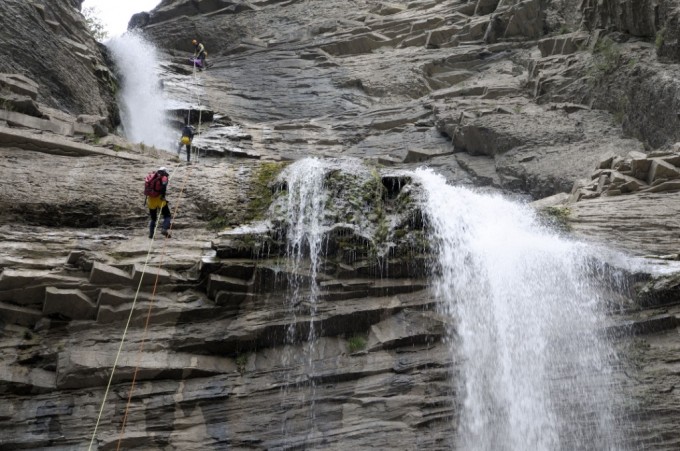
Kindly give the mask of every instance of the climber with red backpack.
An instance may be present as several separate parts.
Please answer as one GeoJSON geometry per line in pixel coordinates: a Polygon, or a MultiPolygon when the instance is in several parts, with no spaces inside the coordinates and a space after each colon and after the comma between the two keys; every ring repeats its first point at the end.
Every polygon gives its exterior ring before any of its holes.
{"type": "Polygon", "coordinates": [[[157,171],[149,173],[145,178],[145,184],[144,193],[146,197],[146,203],[148,207],[151,220],[149,226],[149,238],[154,238],[154,234],[158,217],[159,208],[163,217],[163,222],[161,226],[161,234],[167,238],[171,237],[169,230],[171,225],[171,213],[166,199],[165,198],[167,186],[169,179],[169,175],[165,167],[160,167],[157,171]]]}

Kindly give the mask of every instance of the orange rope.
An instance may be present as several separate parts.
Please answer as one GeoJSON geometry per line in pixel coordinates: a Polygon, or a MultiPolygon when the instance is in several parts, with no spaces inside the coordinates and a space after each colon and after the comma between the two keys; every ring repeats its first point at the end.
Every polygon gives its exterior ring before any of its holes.
{"type": "MultiPolygon", "coordinates": [[[[140,361],[142,352],[143,352],[148,333],[148,328],[150,321],[150,317],[155,300],[155,297],[160,276],[160,268],[162,267],[165,255],[167,237],[163,242],[161,253],[161,258],[157,267],[157,272],[147,313],[143,335],[138,353],[128,398],[122,423],[119,438],[117,444],[116,451],[119,451],[123,438],[127,421],[132,398],[139,369],[140,361]]],[[[185,186],[191,172],[192,166],[188,166],[188,169],[180,190],[178,202],[174,209],[169,230],[169,233],[172,229],[176,215],[180,205],[185,186]]]]}

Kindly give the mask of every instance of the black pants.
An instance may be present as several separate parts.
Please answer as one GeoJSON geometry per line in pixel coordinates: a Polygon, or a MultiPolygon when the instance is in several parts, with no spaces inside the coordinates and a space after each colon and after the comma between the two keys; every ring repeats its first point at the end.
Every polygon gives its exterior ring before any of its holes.
{"type": "MultiPolygon", "coordinates": [[[[187,158],[187,162],[190,162],[190,160],[191,144],[192,143],[184,145],[186,146],[187,158]]],[[[178,157],[179,157],[181,153],[181,149],[183,144],[180,143],[179,147],[178,148],[178,157]]]]}
{"type": "MultiPolygon", "coordinates": [[[[170,226],[171,220],[171,213],[167,201],[165,206],[161,208],[161,212],[163,219],[162,230],[168,230],[170,226]]],[[[149,209],[149,212],[151,220],[149,226],[149,236],[152,237],[155,229],[158,216],[158,209],[149,209]]]]}

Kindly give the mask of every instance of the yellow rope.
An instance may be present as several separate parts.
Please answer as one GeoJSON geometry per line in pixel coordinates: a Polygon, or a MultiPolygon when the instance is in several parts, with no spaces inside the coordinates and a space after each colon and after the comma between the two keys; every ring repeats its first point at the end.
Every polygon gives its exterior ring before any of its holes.
{"type": "MultiPolygon", "coordinates": [[[[95,426],[88,449],[88,451],[91,451],[102,416],[103,412],[113,379],[119,360],[126,337],[134,312],[138,297],[144,278],[145,273],[147,269],[156,235],[160,218],[157,218],[156,224],[154,230],[153,236],[150,243],[149,248],[140,279],[123,333],[106,388],[95,426]]],[[[174,169],[168,180],[170,180],[179,166],[179,163],[174,169]]]]}
{"type": "MultiPolygon", "coordinates": [[[[91,451],[101,419],[106,402],[126,337],[132,318],[139,294],[148,265],[156,235],[160,218],[158,218],[156,222],[152,239],[149,248],[140,279],[120,343],[106,388],[95,426],[88,449],[88,451],[91,451]]],[[[126,407],[125,414],[117,447],[119,450],[126,422],[131,399],[138,370],[139,365],[137,361],[131,387],[130,393],[126,407]]],[[[141,354],[144,345],[152,307],[155,296],[159,275],[157,274],[148,312],[140,351],[138,353],[138,359],[141,354]]],[[[197,94],[197,102],[199,109],[199,123],[197,136],[201,137],[202,111],[200,107],[200,94],[197,94]]],[[[179,207],[179,201],[171,218],[170,231],[179,207]]],[[[194,62],[193,66],[194,86],[197,87],[196,74],[196,66],[194,62]]],[[[190,172],[189,168],[180,192],[180,199],[187,179],[190,172]]],[[[158,268],[162,265],[165,248],[163,245],[160,262],[158,268]]],[[[178,162],[168,180],[170,180],[180,165],[178,162]]],[[[188,112],[187,122],[189,123],[191,118],[191,105],[188,112]]],[[[190,148],[189,159],[191,162],[191,151],[193,148],[193,139],[190,148]]],[[[198,162],[197,156],[195,161],[198,162]]]]}
{"type": "MultiPolygon", "coordinates": [[[[122,423],[116,450],[119,451],[122,442],[132,398],[138,373],[140,360],[146,340],[152,309],[155,299],[158,284],[160,276],[160,271],[157,272],[147,313],[143,335],[140,345],[140,348],[137,354],[135,366],[129,394],[122,423]]],[[[192,168],[189,168],[182,184],[179,195],[179,199],[173,213],[169,231],[171,231],[178,210],[181,203],[182,195],[192,168]]],[[[165,255],[166,241],[164,241],[160,260],[158,266],[158,271],[162,267],[165,255]]]]}

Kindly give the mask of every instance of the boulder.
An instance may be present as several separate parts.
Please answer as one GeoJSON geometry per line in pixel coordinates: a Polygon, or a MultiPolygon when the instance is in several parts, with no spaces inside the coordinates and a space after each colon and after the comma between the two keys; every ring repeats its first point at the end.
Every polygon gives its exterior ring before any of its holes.
{"type": "Polygon", "coordinates": [[[598,169],[612,169],[612,165],[614,160],[617,156],[615,154],[609,153],[600,158],[600,161],[597,166],[598,169]]]}
{"type": "Polygon", "coordinates": [[[651,160],[647,159],[646,156],[640,157],[636,155],[630,159],[630,167],[631,175],[639,179],[646,180],[648,179],[648,173],[652,163],[651,160]]]}
{"type": "Polygon", "coordinates": [[[160,268],[152,264],[146,265],[139,263],[134,265],[132,273],[132,278],[135,285],[139,285],[141,280],[141,285],[146,286],[158,284],[161,285],[169,284],[173,281],[173,277],[170,272],[162,268],[160,268]]]}
{"type": "Polygon", "coordinates": [[[97,285],[130,285],[132,281],[130,274],[122,270],[99,262],[94,262],[89,278],[90,283],[97,285]]]}
{"type": "Polygon", "coordinates": [[[655,158],[651,160],[650,166],[647,175],[647,183],[650,184],[660,179],[671,180],[678,178],[680,175],[680,171],[676,167],[669,163],[663,160],[655,158]]]}
{"type": "Polygon", "coordinates": [[[45,288],[45,301],[43,307],[43,315],[56,315],[70,319],[75,320],[94,319],[96,314],[96,306],[80,289],[60,289],[52,287],[45,288]]]}
{"type": "Polygon", "coordinates": [[[134,292],[130,291],[120,291],[114,290],[107,288],[102,288],[100,291],[99,296],[97,301],[97,305],[101,308],[103,306],[116,307],[124,304],[133,302],[134,298],[134,292]]]}
{"type": "Polygon", "coordinates": [[[570,195],[566,193],[557,193],[557,194],[550,196],[534,201],[529,204],[536,209],[539,210],[551,207],[561,206],[567,203],[570,197],[570,195]]]}
{"type": "Polygon", "coordinates": [[[644,192],[652,192],[677,191],[680,187],[680,180],[673,180],[664,182],[645,189],[644,192]]]}
{"type": "MultiPolygon", "coordinates": [[[[139,156],[128,153],[120,152],[116,152],[111,150],[71,141],[55,135],[48,137],[34,134],[28,131],[9,128],[0,126],[0,147],[19,147],[23,149],[57,155],[74,156],[101,155],[130,160],[140,160],[139,156]]],[[[20,115],[25,119],[31,121],[41,121],[41,120],[24,115],[20,115]]],[[[61,131],[65,131],[68,127],[57,126],[56,128],[61,131]]],[[[0,116],[2,116],[4,110],[0,110],[0,116]]]]}
{"type": "Polygon", "coordinates": [[[11,126],[19,126],[38,130],[47,131],[57,134],[67,136],[71,136],[74,132],[74,128],[72,124],[43,119],[13,111],[9,111],[0,109],[0,119],[6,121],[11,126]]]}
{"type": "Polygon", "coordinates": [[[76,128],[76,134],[79,129],[79,124],[82,124],[82,128],[80,130],[86,129],[91,131],[91,133],[98,137],[104,137],[108,135],[109,131],[108,126],[108,119],[102,116],[92,115],[79,115],[74,125],[76,128]]]}
{"type": "Polygon", "coordinates": [[[28,97],[32,100],[37,100],[39,87],[38,83],[26,76],[19,74],[12,74],[0,73],[0,89],[4,89],[17,94],[28,97]]]}
{"type": "MultiPolygon", "coordinates": [[[[0,92],[0,107],[5,110],[20,113],[39,118],[44,117],[37,103],[29,97],[27,96],[11,93],[0,92]]],[[[7,120],[3,121],[7,123],[7,120]]]]}

